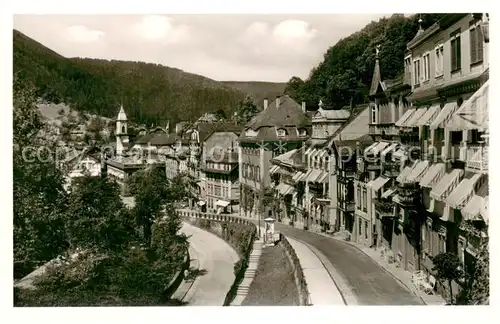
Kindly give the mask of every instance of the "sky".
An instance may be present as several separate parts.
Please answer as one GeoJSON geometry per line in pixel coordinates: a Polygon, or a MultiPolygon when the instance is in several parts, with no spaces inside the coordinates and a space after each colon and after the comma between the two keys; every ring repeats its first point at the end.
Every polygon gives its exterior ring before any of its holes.
{"type": "Polygon", "coordinates": [[[292,15],[288,14],[258,15],[227,14],[153,15],[14,15],[14,28],[66,57],[83,57],[137,61],[160,64],[181,69],[187,72],[198,74],[220,81],[259,81],[286,82],[294,75],[306,79],[311,69],[322,61],[324,53],[339,40],[361,29],[367,24],[389,14],[375,14],[324,14],[292,15]]]}

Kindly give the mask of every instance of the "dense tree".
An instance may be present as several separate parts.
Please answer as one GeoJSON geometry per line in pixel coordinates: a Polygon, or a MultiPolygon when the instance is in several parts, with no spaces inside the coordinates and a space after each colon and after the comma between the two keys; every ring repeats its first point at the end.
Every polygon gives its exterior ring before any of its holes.
{"type": "Polygon", "coordinates": [[[457,255],[453,253],[449,252],[445,252],[432,257],[432,261],[434,266],[432,270],[436,272],[436,276],[439,281],[445,281],[449,284],[450,300],[450,304],[454,304],[454,299],[452,285],[452,281],[458,282],[459,279],[463,278],[464,273],[463,272],[462,265],[457,255]]]}
{"type": "Polygon", "coordinates": [[[245,123],[251,120],[258,112],[258,110],[253,100],[250,96],[246,96],[244,100],[239,102],[238,110],[237,111],[237,116],[239,117],[240,121],[245,123]]]}
{"type": "Polygon", "coordinates": [[[30,87],[25,85],[15,75],[13,90],[13,164],[14,240],[14,274],[16,278],[24,276],[36,266],[49,260],[67,247],[64,226],[64,215],[66,200],[66,194],[63,188],[63,177],[55,165],[54,152],[56,152],[56,144],[40,136],[44,127],[35,105],[35,91],[30,87]]]}
{"type": "Polygon", "coordinates": [[[68,207],[68,216],[67,223],[68,239],[72,248],[92,249],[102,251],[122,249],[122,247],[127,245],[136,238],[133,220],[131,214],[124,205],[119,194],[120,192],[118,185],[103,177],[86,177],[78,181],[73,187],[69,198],[71,202],[68,207]]]}

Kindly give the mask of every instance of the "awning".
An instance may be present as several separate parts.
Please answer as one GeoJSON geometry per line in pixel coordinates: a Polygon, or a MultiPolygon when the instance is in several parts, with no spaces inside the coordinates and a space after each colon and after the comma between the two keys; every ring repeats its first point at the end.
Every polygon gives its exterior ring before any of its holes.
{"type": "Polygon", "coordinates": [[[395,150],[399,144],[397,143],[392,143],[391,145],[384,149],[381,153],[381,155],[382,157],[391,152],[395,150]]]}
{"type": "Polygon", "coordinates": [[[331,199],[323,198],[316,198],[315,197],[314,202],[320,205],[329,205],[331,201],[329,200],[331,199]]]}
{"type": "Polygon", "coordinates": [[[459,182],[462,176],[464,171],[459,169],[453,169],[451,172],[446,174],[432,189],[430,193],[430,197],[440,201],[447,197],[451,190],[453,190],[459,182]]]}
{"type": "Polygon", "coordinates": [[[413,113],[407,121],[403,122],[401,127],[407,127],[411,128],[419,126],[417,124],[417,123],[427,111],[427,108],[419,108],[413,113]]]}
{"type": "Polygon", "coordinates": [[[453,190],[446,199],[446,203],[455,209],[459,209],[463,208],[466,203],[472,198],[473,194],[473,184],[471,179],[463,179],[453,190]]]}
{"type": "Polygon", "coordinates": [[[401,117],[397,122],[396,120],[395,126],[400,127],[402,126],[404,122],[406,122],[409,118],[416,110],[417,109],[408,109],[401,117]]]}
{"type": "Polygon", "coordinates": [[[199,201],[196,203],[200,206],[202,206],[206,204],[204,201],[199,201]]]}
{"type": "Polygon", "coordinates": [[[489,82],[488,80],[484,85],[471,96],[453,115],[450,120],[446,123],[445,127],[447,130],[454,131],[468,130],[477,129],[481,131],[486,131],[489,127],[488,98],[489,82]]]}
{"type": "Polygon", "coordinates": [[[306,182],[315,182],[320,175],[322,171],[318,169],[313,169],[311,173],[310,172],[307,178],[306,177],[306,182]]]}
{"type": "Polygon", "coordinates": [[[293,177],[292,178],[292,179],[294,182],[298,182],[302,180],[301,179],[306,175],[302,172],[298,172],[296,173],[295,173],[293,177]]]}
{"type": "Polygon", "coordinates": [[[402,148],[399,148],[392,156],[393,158],[401,160],[405,158],[407,155],[406,151],[402,148]]]}
{"type": "Polygon", "coordinates": [[[388,142],[379,142],[379,144],[373,148],[372,147],[371,153],[374,153],[372,154],[377,155],[379,153],[391,143],[388,142]]]}
{"type": "Polygon", "coordinates": [[[381,198],[388,198],[397,191],[395,190],[397,189],[389,189],[385,191],[384,192],[381,196],[381,198]]]}
{"type": "Polygon", "coordinates": [[[406,179],[410,182],[419,182],[424,174],[424,172],[428,169],[429,165],[429,161],[427,160],[422,160],[424,161],[419,161],[409,174],[406,179]]]}
{"type": "Polygon", "coordinates": [[[280,194],[285,195],[289,194],[294,188],[291,186],[287,184],[283,184],[279,189],[280,194]]]}
{"type": "Polygon", "coordinates": [[[283,195],[285,195],[292,194],[295,189],[294,187],[289,185],[287,189],[284,191],[283,195]]]}
{"type": "Polygon", "coordinates": [[[327,183],[329,181],[328,176],[328,172],[322,172],[322,173],[318,178],[317,182],[322,183],[327,183]]]}
{"type": "Polygon", "coordinates": [[[227,207],[230,203],[227,201],[221,200],[217,200],[215,204],[215,205],[223,207],[227,207]]]}
{"type": "Polygon", "coordinates": [[[440,106],[439,104],[434,104],[429,108],[421,118],[417,121],[416,126],[429,126],[432,122],[438,115],[439,114],[440,106]]]}
{"type": "Polygon", "coordinates": [[[371,188],[372,188],[374,192],[376,192],[382,188],[389,180],[390,179],[382,176],[374,180],[372,184],[371,183],[371,188]]]}
{"type": "Polygon", "coordinates": [[[447,118],[455,111],[456,111],[458,107],[456,102],[452,102],[450,103],[446,103],[432,123],[430,125],[430,129],[435,129],[444,127],[444,123],[447,118]]]}
{"type": "Polygon", "coordinates": [[[415,165],[415,163],[411,166],[406,166],[398,176],[396,179],[397,182],[401,183],[405,183],[406,181],[407,176],[410,174],[413,169],[415,165]]]}
{"type": "Polygon", "coordinates": [[[485,198],[482,197],[477,195],[474,195],[461,211],[462,214],[466,221],[467,220],[475,220],[480,216],[482,207],[485,203],[485,198]]]}
{"type": "Polygon", "coordinates": [[[272,174],[276,173],[279,169],[280,167],[276,165],[273,165],[270,170],[270,174],[272,174]]]}
{"type": "Polygon", "coordinates": [[[429,168],[427,170],[422,177],[419,183],[421,187],[425,187],[429,188],[432,187],[444,176],[445,172],[445,164],[443,163],[438,163],[433,165],[429,168]]]}
{"type": "Polygon", "coordinates": [[[379,142],[375,142],[372,144],[364,150],[364,154],[366,155],[368,153],[375,147],[379,144],[379,142]]]}

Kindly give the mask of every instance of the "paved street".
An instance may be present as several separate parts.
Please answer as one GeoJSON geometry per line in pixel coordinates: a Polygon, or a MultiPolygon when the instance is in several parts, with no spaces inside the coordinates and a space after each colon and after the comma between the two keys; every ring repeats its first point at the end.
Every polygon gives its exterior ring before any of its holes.
{"type": "Polygon", "coordinates": [[[312,245],[318,249],[329,261],[342,277],[343,276],[347,285],[352,291],[360,305],[421,305],[421,301],[410,292],[382,268],[362,252],[349,244],[329,238],[313,233],[301,230],[282,224],[276,223],[275,229],[281,232],[286,236],[300,240],[312,245]]]}
{"type": "Polygon", "coordinates": [[[238,254],[225,241],[210,233],[183,222],[182,232],[189,236],[191,258],[198,258],[199,270],[205,270],[205,273],[197,277],[187,293],[184,299],[190,306],[222,306],[225,299],[226,295],[234,281],[234,273],[233,268],[234,264],[238,259],[238,254]]]}

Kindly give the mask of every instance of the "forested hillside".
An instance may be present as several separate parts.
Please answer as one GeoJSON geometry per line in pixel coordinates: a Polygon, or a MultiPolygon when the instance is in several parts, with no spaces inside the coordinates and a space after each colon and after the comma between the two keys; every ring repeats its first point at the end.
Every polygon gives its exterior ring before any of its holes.
{"type": "Polygon", "coordinates": [[[406,45],[416,34],[419,27],[418,20],[422,18],[422,28],[427,28],[445,15],[443,14],[417,14],[408,18],[401,14],[395,14],[388,18],[383,18],[376,22],[372,22],[359,31],[341,40],[327,50],[321,63],[312,69],[308,78],[304,80],[297,77],[292,77],[287,84],[285,92],[297,101],[305,101],[310,105],[315,106],[321,98],[329,107],[340,108],[349,104],[352,97],[354,104],[366,102],[375,62],[375,47],[380,44],[380,66],[383,79],[393,78],[403,72],[403,64],[406,45]]]}
{"type": "Polygon", "coordinates": [[[36,87],[38,96],[55,103],[64,102],[78,110],[113,118],[117,113],[119,105],[123,103],[128,115],[138,123],[164,125],[168,119],[172,123],[182,120],[192,120],[207,112],[214,112],[221,109],[229,116],[236,109],[247,93],[202,76],[192,74],[173,68],[140,62],[131,62],[88,59],[67,59],[14,29],[13,35],[14,39],[13,49],[14,73],[16,73],[21,83],[31,83],[36,87]]]}
{"type": "Polygon", "coordinates": [[[284,93],[287,84],[285,83],[264,82],[254,81],[222,81],[221,83],[243,92],[247,94],[253,98],[256,105],[259,107],[263,105],[263,100],[267,98],[271,100],[284,93]]]}

